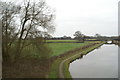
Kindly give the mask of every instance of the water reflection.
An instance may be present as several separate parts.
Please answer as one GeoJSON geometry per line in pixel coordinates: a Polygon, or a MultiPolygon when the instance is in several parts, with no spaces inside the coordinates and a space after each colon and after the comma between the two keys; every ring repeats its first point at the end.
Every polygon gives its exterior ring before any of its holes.
{"type": "Polygon", "coordinates": [[[106,44],[104,45],[98,49],[96,49],[85,56],[84,55],[84,59],[82,55],[81,58],[78,59],[74,61],[70,64],[69,70],[71,74],[72,77],[75,78],[117,78],[118,76],[118,46],[110,44],[106,44]]]}
{"type": "MultiPolygon", "coordinates": [[[[82,53],[81,56],[70,62],[71,63],[76,60],[82,59],[85,55],[87,55],[89,54],[85,54],[83,55],[82,53]]],[[[100,49],[101,47],[102,46],[98,47],[95,49],[100,49]]]]}

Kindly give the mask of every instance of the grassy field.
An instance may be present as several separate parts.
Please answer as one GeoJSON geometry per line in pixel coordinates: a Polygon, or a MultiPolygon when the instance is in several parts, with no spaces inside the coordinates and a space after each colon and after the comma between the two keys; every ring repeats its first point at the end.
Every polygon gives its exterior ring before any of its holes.
{"type": "MultiPolygon", "coordinates": [[[[83,43],[47,43],[47,44],[52,50],[51,58],[53,56],[57,56],[61,54],[65,54],[63,53],[66,52],[70,50],[74,50],[73,49],[87,45],[91,43],[97,43],[101,41],[86,41],[83,43]]],[[[47,40],[47,42],[51,42],[49,41],[56,42],[68,42],[66,41],[71,42],[76,42],[76,40],[47,40]]]]}
{"type": "Polygon", "coordinates": [[[70,50],[72,50],[76,48],[84,46],[90,44],[87,42],[85,43],[48,43],[48,45],[52,50],[53,52],[51,56],[57,56],[61,54],[65,54],[63,53],[66,52],[70,50]]]}
{"type": "MultiPolygon", "coordinates": [[[[59,56],[61,54],[65,54],[63,53],[73,49],[87,45],[91,43],[95,43],[95,41],[86,41],[83,43],[47,43],[46,42],[45,47],[49,47],[51,52],[49,55],[51,57],[55,56],[59,56]]],[[[41,54],[45,54],[43,53],[38,52],[34,46],[32,45],[28,45],[30,46],[25,47],[24,50],[21,55],[24,57],[27,57],[25,56],[29,57],[32,56],[30,57],[40,58],[41,54]]],[[[76,40],[47,40],[47,42],[76,42],[76,40]]],[[[41,49],[45,51],[42,52],[47,51],[43,49],[45,49],[46,48],[41,48],[41,49]]],[[[96,42],[98,42],[97,40],[96,42]]],[[[12,49],[11,51],[13,51],[12,49]]]]}

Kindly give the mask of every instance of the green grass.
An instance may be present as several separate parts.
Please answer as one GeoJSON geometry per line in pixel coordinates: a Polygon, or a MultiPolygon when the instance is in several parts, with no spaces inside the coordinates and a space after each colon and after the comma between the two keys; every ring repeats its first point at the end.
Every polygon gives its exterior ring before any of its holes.
{"type": "MultiPolygon", "coordinates": [[[[32,44],[24,48],[21,55],[23,57],[27,57],[38,58],[42,58],[40,57],[47,53],[51,52],[52,53],[45,55],[51,57],[55,56],[59,56],[60,54],[64,54],[64,52],[66,52],[70,50],[74,50],[73,49],[87,45],[91,43],[94,43],[95,41],[85,41],[84,43],[48,43],[42,44],[38,43],[38,45],[39,45],[41,50],[40,51],[36,49],[36,47],[32,45],[32,44]],[[48,46],[48,51],[47,49],[48,46]],[[44,47],[41,47],[42,46],[44,47]]],[[[76,40],[48,40],[46,41],[59,42],[76,42],[76,40]]],[[[15,46],[13,43],[13,48],[10,49],[12,50],[10,50],[13,55],[15,54],[13,54],[15,51],[15,46]]],[[[25,41],[28,42],[30,41],[25,41]]],[[[96,41],[97,42],[98,42],[100,41],[96,41]]]]}
{"type": "Polygon", "coordinates": [[[48,75],[48,78],[58,78],[59,67],[60,61],[61,63],[61,58],[56,60],[55,60],[51,67],[50,71],[48,75]]]}
{"type": "MultiPolygon", "coordinates": [[[[49,54],[50,57],[57,56],[61,55],[59,54],[64,54],[64,52],[66,52],[70,50],[74,50],[73,49],[87,45],[91,43],[95,43],[95,41],[90,41],[86,41],[83,43],[47,43],[45,44],[47,48],[48,46],[51,50],[53,52],[49,54]]],[[[22,56],[29,56],[27,57],[31,56],[36,58],[40,58],[40,57],[42,53],[41,54],[37,52],[37,51],[34,46],[30,45],[24,48],[24,52],[23,52],[22,56]]],[[[76,41],[74,40],[51,40],[55,42],[55,41],[59,41],[57,42],[62,41],[76,41]]],[[[96,41],[96,42],[100,42],[98,41],[96,41]]],[[[44,52],[46,50],[42,51],[44,52]]],[[[43,50],[44,48],[41,49],[43,50]]]]}
{"type": "Polygon", "coordinates": [[[76,48],[84,46],[89,44],[89,42],[84,42],[86,43],[48,43],[48,46],[51,48],[53,52],[51,56],[57,56],[61,54],[65,54],[63,53],[66,52],[70,50],[72,50],[76,48]]]}
{"type": "MultiPolygon", "coordinates": [[[[84,46],[89,44],[91,42],[87,42],[83,43],[47,43],[45,44],[47,48],[48,47],[51,49],[51,53],[48,55],[51,57],[55,56],[59,56],[60,54],[64,54],[64,52],[68,52],[66,51],[72,50],[79,47],[84,46]]],[[[40,57],[42,53],[38,52],[37,51],[37,50],[34,46],[30,45],[26,47],[25,46],[23,53],[22,51],[22,56],[26,56],[24,57],[28,56],[29,58],[29,56],[33,57],[40,58],[40,57]]],[[[46,50],[42,51],[43,52],[46,52],[44,51],[46,50]]],[[[42,50],[44,49],[43,47],[42,50]]],[[[43,54],[44,54],[45,53],[43,53],[43,54]]]]}

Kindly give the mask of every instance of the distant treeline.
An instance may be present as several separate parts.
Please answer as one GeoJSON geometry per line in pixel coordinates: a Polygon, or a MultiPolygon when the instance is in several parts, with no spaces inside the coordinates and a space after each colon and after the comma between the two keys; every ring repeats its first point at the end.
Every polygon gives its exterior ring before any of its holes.
{"type": "MultiPolygon", "coordinates": [[[[120,42],[120,37],[108,37],[104,36],[98,37],[89,36],[85,36],[82,38],[80,39],[84,39],[86,41],[92,41],[105,40],[119,40],[120,42]]],[[[48,40],[76,40],[76,37],[73,38],[69,37],[53,37],[51,38],[45,38],[48,40]]]]}

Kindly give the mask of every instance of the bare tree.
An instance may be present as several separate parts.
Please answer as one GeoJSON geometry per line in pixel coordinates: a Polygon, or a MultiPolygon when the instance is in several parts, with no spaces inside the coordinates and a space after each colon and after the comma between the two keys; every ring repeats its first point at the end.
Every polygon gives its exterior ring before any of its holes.
{"type": "Polygon", "coordinates": [[[52,38],[52,35],[51,35],[46,32],[42,33],[44,34],[44,39],[48,39],[52,38]]]}
{"type": "Polygon", "coordinates": [[[76,31],[74,35],[75,36],[75,40],[76,38],[79,42],[80,41],[84,42],[84,36],[80,31],[76,31]]]}
{"type": "Polygon", "coordinates": [[[38,3],[32,3],[29,1],[27,2],[25,2],[23,7],[21,11],[22,11],[23,15],[22,13],[21,17],[22,15],[21,20],[21,25],[20,32],[20,36],[18,40],[18,43],[16,52],[17,54],[16,53],[16,58],[18,58],[21,52],[25,45],[25,41],[28,35],[28,34],[33,36],[34,38],[37,37],[41,37],[42,33],[41,35],[41,31],[39,31],[39,28],[43,28],[44,30],[48,30],[47,31],[52,29],[53,31],[54,29],[54,27],[51,22],[53,19],[53,13],[50,12],[50,8],[48,7],[47,6],[45,2],[43,1],[42,1],[38,3]],[[23,39],[23,43],[22,41],[23,39]]]}
{"type": "Polygon", "coordinates": [[[15,33],[15,28],[16,30],[14,20],[15,15],[19,13],[20,7],[20,6],[15,5],[11,3],[9,3],[1,2],[0,5],[1,3],[0,10],[0,18],[2,30],[2,42],[3,42],[2,46],[3,58],[6,57],[8,57],[4,59],[9,59],[10,57],[9,51],[11,47],[12,44],[16,38],[18,34],[19,33],[15,33]]]}
{"type": "Polygon", "coordinates": [[[97,33],[96,32],[95,37],[101,37],[101,35],[97,33]]]}
{"type": "Polygon", "coordinates": [[[103,40],[103,36],[99,35],[101,34],[96,33],[95,36],[97,40],[103,40]]]}
{"type": "MultiPolygon", "coordinates": [[[[37,40],[40,36],[41,37],[44,35],[43,32],[53,32],[55,28],[54,27],[53,23],[54,15],[51,9],[46,5],[45,1],[34,2],[28,1],[24,1],[24,4],[20,6],[17,5],[13,6],[8,5],[8,3],[6,3],[5,2],[5,7],[6,5],[9,6],[4,9],[2,9],[1,13],[2,24],[3,32],[4,37],[3,38],[4,43],[3,46],[3,54],[5,54],[8,58],[10,54],[9,53],[9,46],[7,45],[10,45],[10,47],[13,42],[14,41],[16,45],[16,49],[14,53],[15,53],[14,60],[15,58],[15,60],[19,58],[21,54],[23,49],[24,49],[24,47],[28,46],[33,43],[34,43],[35,40],[35,38],[37,43],[38,43],[43,40],[37,40]],[[29,37],[34,38],[34,42],[33,39],[30,40],[32,41],[28,43],[26,39],[29,37]],[[13,22],[16,20],[18,20],[17,24],[19,25],[17,26],[15,28],[15,23],[13,22]],[[16,17],[17,15],[17,19],[16,17]],[[18,24],[19,23],[21,24],[18,24]],[[16,28],[17,27],[17,30],[16,28]]],[[[38,49],[38,44],[33,44],[37,47],[38,49]]],[[[2,8],[4,7],[4,4],[3,6],[2,8]]]]}

